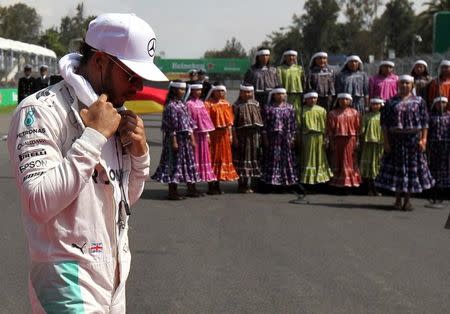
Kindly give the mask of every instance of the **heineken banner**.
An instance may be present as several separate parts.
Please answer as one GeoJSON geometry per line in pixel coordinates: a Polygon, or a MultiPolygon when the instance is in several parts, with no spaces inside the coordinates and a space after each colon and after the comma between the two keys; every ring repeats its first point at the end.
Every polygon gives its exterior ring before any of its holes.
{"type": "Polygon", "coordinates": [[[155,60],[156,65],[165,73],[178,73],[183,72],[185,73],[192,69],[203,69],[209,73],[220,74],[230,74],[234,73],[243,75],[250,66],[250,60],[247,58],[218,58],[196,59],[163,59],[159,58],[155,60]]]}
{"type": "Polygon", "coordinates": [[[13,89],[7,88],[9,89],[0,89],[0,107],[6,106],[17,105],[18,97],[17,89],[13,89]]]}

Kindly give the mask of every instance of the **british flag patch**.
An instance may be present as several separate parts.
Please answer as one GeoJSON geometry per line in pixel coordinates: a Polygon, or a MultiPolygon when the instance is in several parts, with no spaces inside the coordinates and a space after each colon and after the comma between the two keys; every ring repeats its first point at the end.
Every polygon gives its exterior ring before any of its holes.
{"type": "Polygon", "coordinates": [[[89,250],[90,253],[102,253],[103,251],[103,246],[102,242],[91,242],[91,244],[89,250]]]}

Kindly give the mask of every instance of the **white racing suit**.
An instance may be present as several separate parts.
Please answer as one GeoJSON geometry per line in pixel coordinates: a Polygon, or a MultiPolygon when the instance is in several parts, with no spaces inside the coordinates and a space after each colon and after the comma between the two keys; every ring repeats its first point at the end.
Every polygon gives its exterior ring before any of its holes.
{"type": "Polygon", "coordinates": [[[122,151],[119,139],[114,136],[108,140],[94,129],[84,128],[78,113],[78,101],[74,90],[63,81],[26,98],[17,108],[12,118],[8,138],[8,146],[11,162],[22,204],[24,226],[28,240],[30,257],[29,290],[33,313],[125,313],[125,283],[129,273],[131,257],[128,244],[128,216],[119,207],[119,201],[125,197],[130,205],[137,201],[143,190],[145,181],[148,176],[150,160],[149,153],[139,158],[122,151]],[[118,184],[122,175],[123,189],[118,184]]]}

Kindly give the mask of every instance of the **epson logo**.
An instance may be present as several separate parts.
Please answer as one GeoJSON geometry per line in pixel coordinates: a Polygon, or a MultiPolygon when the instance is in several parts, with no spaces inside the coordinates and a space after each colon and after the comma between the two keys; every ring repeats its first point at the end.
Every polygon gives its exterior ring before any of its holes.
{"type": "Polygon", "coordinates": [[[46,140],[44,139],[34,139],[32,140],[26,141],[17,145],[17,150],[21,150],[24,146],[32,146],[37,144],[46,143],[46,140]]]}
{"type": "Polygon", "coordinates": [[[46,155],[47,154],[45,149],[37,149],[24,153],[25,154],[20,154],[19,157],[20,161],[22,161],[27,158],[38,156],[46,155]]]}
{"type": "Polygon", "coordinates": [[[46,133],[46,129],[45,128],[42,128],[38,129],[33,129],[27,130],[17,134],[17,138],[32,134],[41,133],[46,133]]]}
{"type": "Polygon", "coordinates": [[[41,168],[46,167],[47,165],[47,161],[45,160],[34,160],[36,161],[31,161],[28,163],[19,167],[20,172],[22,173],[28,169],[41,168]]]}

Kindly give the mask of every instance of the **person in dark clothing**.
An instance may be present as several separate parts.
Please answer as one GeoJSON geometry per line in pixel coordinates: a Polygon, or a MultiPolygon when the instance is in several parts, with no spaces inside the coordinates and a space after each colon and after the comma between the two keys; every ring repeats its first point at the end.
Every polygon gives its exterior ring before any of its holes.
{"type": "Polygon", "coordinates": [[[40,68],[40,75],[39,77],[35,79],[35,92],[48,87],[50,84],[50,79],[48,75],[48,66],[46,65],[41,65],[40,68]]]}
{"type": "Polygon", "coordinates": [[[27,64],[24,68],[24,74],[25,76],[19,79],[18,86],[18,101],[19,103],[25,98],[35,92],[35,79],[31,76],[32,70],[32,69],[31,65],[27,64]]]}
{"type": "Polygon", "coordinates": [[[209,79],[206,74],[208,73],[205,70],[201,69],[198,72],[198,80],[202,82],[203,86],[202,93],[200,98],[203,100],[207,97],[206,96],[209,92],[212,86],[210,82],[209,83],[209,79]]]}

